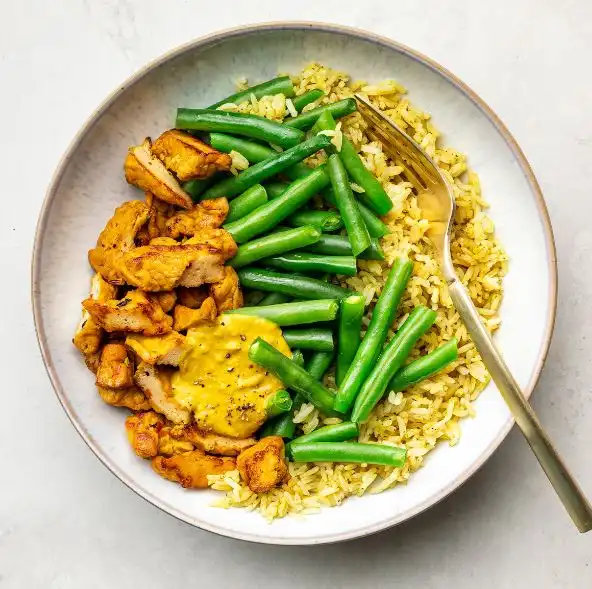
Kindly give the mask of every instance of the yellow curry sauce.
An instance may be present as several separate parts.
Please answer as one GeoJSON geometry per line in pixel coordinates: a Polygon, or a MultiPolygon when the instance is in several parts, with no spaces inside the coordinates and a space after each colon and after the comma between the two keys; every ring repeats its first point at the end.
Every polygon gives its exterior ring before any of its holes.
{"type": "Polygon", "coordinates": [[[178,372],[174,373],[171,382],[173,395],[180,404],[194,412],[196,422],[199,427],[224,435],[240,438],[251,436],[266,420],[266,404],[269,397],[284,388],[281,381],[250,360],[248,354],[250,345],[258,336],[291,358],[291,351],[284,339],[280,328],[268,320],[252,316],[231,314],[219,316],[215,322],[191,329],[187,333],[187,351],[182,358],[178,372]]]}

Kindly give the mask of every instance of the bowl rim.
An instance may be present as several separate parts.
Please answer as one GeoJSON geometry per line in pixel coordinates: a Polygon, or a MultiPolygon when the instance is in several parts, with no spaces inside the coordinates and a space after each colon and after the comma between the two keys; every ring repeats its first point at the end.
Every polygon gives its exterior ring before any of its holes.
{"type": "Polygon", "coordinates": [[[41,259],[41,242],[46,229],[50,210],[64,174],[78,146],[104,113],[121,95],[147,75],[162,65],[190,51],[207,48],[221,41],[259,33],[283,31],[311,31],[331,33],[360,39],[403,54],[438,73],[465,95],[490,121],[513,153],[535,199],[544,234],[549,267],[549,306],[543,339],[532,376],[524,390],[525,397],[529,398],[539,378],[549,350],[555,324],[558,284],[556,248],[550,217],[540,186],[526,157],[513,136],[501,120],[479,95],[450,71],[422,53],[387,37],[355,27],[311,21],[272,21],[223,29],[197,38],[182,44],[152,60],[117,86],[90,115],[75,135],[60,160],[48,186],[40,211],[34,237],[31,266],[31,297],[35,331],[43,362],[55,393],[71,423],[88,447],[110,472],[129,488],[152,505],[180,520],[205,530],[227,537],[259,543],[285,545],[310,545],[322,543],[334,543],[364,537],[391,528],[420,514],[444,499],[468,480],[485,464],[509,433],[515,422],[510,416],[500,432],[478,459],[431,498],[399,515],[353,531],[326,535],[318,539],[293,537],[275,538],[271,536],[238,532],[219,526],[197,522],[140,487],[124,472],[111,462],[110,458],[96,443],[75,417],[51,357],[42,316],[39,284],[41,259]]]}

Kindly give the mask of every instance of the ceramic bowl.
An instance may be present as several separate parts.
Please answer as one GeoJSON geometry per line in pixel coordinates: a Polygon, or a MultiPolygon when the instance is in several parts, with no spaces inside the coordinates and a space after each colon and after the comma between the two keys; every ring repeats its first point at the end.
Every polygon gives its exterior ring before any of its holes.
{"type": "Polygon", "coordinates": [[[215,491],[188,491],[153,474],[149,462],[138,459],[129,447],[123,425],[125,412],[105,405],[95,392],[93,379],[70,341],[80,313],[80,301],[86,297],[90,275],[86,253],[116,206],[139,195],[136,189],[126,185],[121,168],[128,147],[173,126],[176,106],[206,106],[233,92],[235,81],[244,76],[253,84],[274,77],[279,72],[296,72],[313,59],[370,82],[394,77],[405,85],[414,104],[431,113],[438,128],[444,130],[446,143],[469,155],[470,165],[479,175],[497,232],[511,259],[501,314],[503,324],[495,339],[526,394],[530,394],[541,370],[550,341],[555,312],[556,274],[553,237],[544,201],[532,172],[519,147],[495,114],[464,84],[435,62],[393,41],[362,31],[323,24],[280,23],[251,26],[217,33],[182,46],[150,64],[120,86],[87,121],[69,147],[48,190],[39,221],[33,260],[33,306],[40,346],[52,384],[70,420],[99,459],[126,485],[150,502],[174,516],[206,530],[241,539],[275,544],[311,544],[333,542],[363,536],[402,522],[440,501],[470,477],[494,452],[514,423],[495,386],[490,384],[475,403],[477,418],[462,421],[462,441],[454,448],[442,443],[428,458],[424,467],[412,476],[408,484],[378,495],[349,499],[341,506],[301,519],[287,517],[270,525],[257,514],[237,509],[224,510],[212,507],[215,491]]]}

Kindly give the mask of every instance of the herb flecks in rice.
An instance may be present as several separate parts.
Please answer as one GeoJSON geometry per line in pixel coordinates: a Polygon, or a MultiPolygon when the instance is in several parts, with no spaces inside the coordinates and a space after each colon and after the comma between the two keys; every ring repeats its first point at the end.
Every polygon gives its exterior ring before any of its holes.
{"type": "MultiPolygon", "coordinates": [[[[411,354],[411,360],[429,352],[454,336],[458,339],[459,355],[444,371],[402,392],[388,393],[361,429],[360,441],[406,446],[408,453],[407,463],[401,468],[396,468],[343,464],[289,464],[290,482],[265,494],[257,495],[241,482],[237,471],[210,477],[211,487],[226,492],[217,505],[224,507],[240,507],[260,511],[268,520],[292,514],[311,514],[323,507],[339,505],[348,496],[380,492],[407,481],[412,473],[421,467],[427,454],[442,440],[454,446],[460,438],[460,418],[475,415],[472,403],[487,384],[489,376],[453,306],[426,233],[429,223],[423,219],[411,186],[401,175],[403,170],[387,157],[379,143],[369,141],[365,133],[366,125],[359,112],[342,119],[342,130],[359,150],[365,165],[375,173],[394,203],[394,208],[385,219],[391,232],[381,240],[387,263],[359,260],[359,274],[343,281],[343,285],[358,291],[371,303],[381,292],[390,264],[400,254],[408,255],[414,262],[414,271],[392,329],[397,328],[412,309],[421,303],[439,312],[435,325],[421,340],[411,354]]],[[[347,75],[312,63],[293,79],[297,96],[318,87],[326,94],[304,110],[351,96],[355,91],[364,94],[418,142],[436,162],[452,184],[457,206],[452,239],[452,255],[455,266],[489,330],[494,331],[501,325],[498,313],[503,294],[502,280],[507,270],[507,257],[494,235],[494,225],[484,211],[489,207],[482,196],[478,176],[468,168],[465,155],[441,144],[440,134],[431,121],[430,115],[415,108],[407,98],[405,88],[392,79],[371,86],[363,82],[350,82],[347,75]]],[[[240,106],[239,110],[279,119],[287,114],[285,99],[266,97],[240,106]]],[[[295,419],[304,433],[336,421],[324,418],[311,406],[303,405],[295,419]]],[[[327,375],[326,384],[335,389],[333,375],[327,375]]],[[[308,159],[315,166],[322,157],[308,159]]]]}

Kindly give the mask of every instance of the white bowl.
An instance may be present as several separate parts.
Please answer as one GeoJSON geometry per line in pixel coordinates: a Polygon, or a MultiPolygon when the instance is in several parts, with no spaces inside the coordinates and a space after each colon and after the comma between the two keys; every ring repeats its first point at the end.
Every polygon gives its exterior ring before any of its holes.
{"type": "Polygon", "coordinates": [[[498,235],[512,259],[501,314],[504,323],[495,339],[526,394],[530,394],[540,373],[550,341],[554,319],[557,281],[552,231],[542,195],[523,153],[498,118],[468,87],[436,63],[392,41],[362,31],[323,24],[287,23],[258,25],[218,33],[182,46],[142,69],[113,93],[83,126],[64,157],[49,188],[38,225],[33,258],[33,304],[39,342],[52,384],[72,423],[100,460],[123,482],[148,501],[176,517],[207,530],[235,538],[275,544],[313,544],[339,541],[366,535],[399,523],[434,505],[468,479],[494,452],[514,423],[494,384],[487,387],[476,403],[477,418],[462,422],[463,438],[454,449],[442,443],[407,484],[381,494],[349,499],[343,505],[303,519],[285,518],[270,525],[259,515],[238,509],[222,510],[211,506],[215,491],[187,491],[153,474],[149,462],[138,459],[128,445],[123,426],[124,412],[105,405],[96,393],[92,378],[70,341],[80,312],[80,302],[87,294],[90,272],[86,255],[113,209],[121,202],[139,196],[136,189],[126,185],[121,168],[128,147],[173,125],[176,106],[203,106],[231,93],[238,78],[246,77],[252,82],[265,81],[280,72],[296,72],[313,59],[371,82],[394,77],[409,89],[412,102],[432,114],[437,127],[445,131],[447,143],[470,155],[470,165],[478,172],[498,235]]]}

